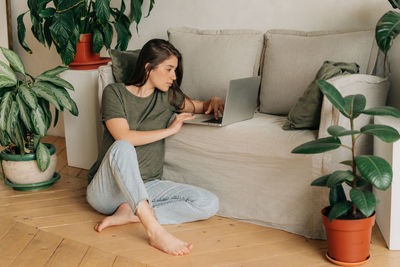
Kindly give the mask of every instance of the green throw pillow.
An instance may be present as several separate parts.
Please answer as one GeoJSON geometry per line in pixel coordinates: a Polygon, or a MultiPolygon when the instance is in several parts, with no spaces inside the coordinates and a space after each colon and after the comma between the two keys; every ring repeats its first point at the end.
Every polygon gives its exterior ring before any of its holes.
{"type": "Polygon", "coordinates": [[[359,73],[359,66],[355,63],[349,63],[325,61],[317,74],[315,79],[308,87],[303,94],[289,112],[286,123],[281,127],[285,130],[306,129],[319,129],[320,115],[323,96],[317,84],[317,80],[326,80],[339,75],[359,73]]]}
{"type": "Polygon", "coordinates": [[[140,51],[140,49],[138,50],[122,51],[110,49],[110,54],[112,62],[112,71],[116,82],[120,82],[125,83],[129,81],[133,73],[140,51]]]}

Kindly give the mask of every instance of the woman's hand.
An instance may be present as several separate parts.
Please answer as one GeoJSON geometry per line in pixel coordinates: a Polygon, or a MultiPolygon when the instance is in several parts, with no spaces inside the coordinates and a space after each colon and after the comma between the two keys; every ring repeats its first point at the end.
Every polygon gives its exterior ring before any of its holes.
{"type": "Polygon", "coordinates": [[[185,120],[191,120],[195,118],[191,113],[179,113],[181,114],[176,114],[172,122],[169,126],[168,129],[172,130],[173,134],[175,134],[179,132],[182,127],[185,120]]]}
{"type": "Polygon", "coordinates": [[[222,112],[221,113],[221,115],[223,115],[224,109],[224,102],[218,97],[214,97],[209,100],[210,101],[205,102],[205,106],[204,111],[205,109],[205,114],[210,114],[213,110],[215,119],[218,119],[218,111],[222,112]]]}

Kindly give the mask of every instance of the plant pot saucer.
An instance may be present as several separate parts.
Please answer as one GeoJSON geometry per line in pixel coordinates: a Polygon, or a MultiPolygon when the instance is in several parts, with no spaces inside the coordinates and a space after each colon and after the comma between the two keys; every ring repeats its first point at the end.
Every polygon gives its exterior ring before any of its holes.
{"type": "Polygon", "coordinates": [[[15,184],[10,181],[7,179],[5,179],[5,183],[6,185],[11,187],[15,190],[20,191],[28,191],[39,190],[47,188],[54,184],[61,176],[56,172],[55,172],[52,178],[49,180],[37,183],[27,184],[15,184]]]}
{"type": "Polygon", "coordinates": [[[111,59],[107,57],[100,57],[100,59],[92,61],[86,62],[71,62],[69,65],[70,69],[75,70],[85,70],[96,69],[101,66],[104,65],[106,65],[111,59]]]}
{"type": "Polygon", "coordinates": [[[344,266],[357,266],[362,265],[366,263],[370,260],[370,256],[368,256],[366,260],[359,262],[342,262],[332,258],[329,256],[328,251],[325,256],[331,262],[337,265],[344,266]]]}

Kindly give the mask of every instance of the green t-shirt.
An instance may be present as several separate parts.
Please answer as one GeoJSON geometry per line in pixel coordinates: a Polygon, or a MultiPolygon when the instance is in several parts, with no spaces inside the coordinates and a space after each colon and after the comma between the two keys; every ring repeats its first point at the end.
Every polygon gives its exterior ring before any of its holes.
{"type": "MultiPolygon", "coordinates": [[[[169,102],[170,97],[168,92],[163,92],[157,89],[149,97],[139,97],[129,92],[123,83],[115,83],[107,86],[103,91],[101,110],[103,123],[108,120],[114,118],[125,118],[128,122],[130,130],[147,131],[167,128],[169,120],[178,109],[169,102]]],[[[165,140],[163,139],[152,143],[135,147],[139,164],[140,173],[144,182],[156,179],[160,179],[162,175],[164,159],[164,146],[165,140]]],[[[102,145],[97,160],[93,165],[88,172],[88,181],[90,182],[96,173],[106,153],[115,140],[105,126],[102,145]]],[[[178,94],[178,103],[183,103],[183,97],[178,94]]]]}

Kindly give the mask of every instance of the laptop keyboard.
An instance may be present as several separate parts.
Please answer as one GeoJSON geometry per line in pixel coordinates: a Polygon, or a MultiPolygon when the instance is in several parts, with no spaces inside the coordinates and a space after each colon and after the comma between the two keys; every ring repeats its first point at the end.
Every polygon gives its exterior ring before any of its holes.
{"type": "Polygon", "coordinates": [[[217,119],[213,118],[208,120],[203,121],[203,122],[212,123],[221,124],[222,122],[222,117],[220,117],[217,119]]]}

